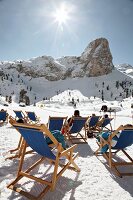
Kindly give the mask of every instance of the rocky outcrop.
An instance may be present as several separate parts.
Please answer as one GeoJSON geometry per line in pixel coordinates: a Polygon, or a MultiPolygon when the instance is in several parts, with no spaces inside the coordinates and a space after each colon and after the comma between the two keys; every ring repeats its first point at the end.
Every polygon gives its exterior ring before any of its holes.
{"type": "Polygon", "coordinates": [[[5,63],[0,65],[3,65],[9,69],[11,69],[16,68],[16,69],[19,73],[23,73],[27,76],[30,76],[34,78],[40,77],[44,77],[46,79],[50,81],[63,80],[68,78],[83,77],[88,76],[86,77],[98,76],[110,73],[111,72],[113,68],[112,57],[109,47],[109,45],[108,41],[104,38],[100,38],[91,42],[86,48],[83,53],[79,57],[75,56],[66,56],[55,60],[55,59],[50,56],[40,56],[42,57],[33,58],[27,61],[15,61],[12,63],[5,63]]]}
{"type": "Polygon", "coordinates": [[[103,38],[101,38],[93,41],[89,44],[85,50],[81,55],[81,58],[80,58],[83,63],[83,65],[82,69],[86,74],[88,76],[98,76],[110,73],[114,67],[112,61],[112,57],[107,39],[103,38]]]}

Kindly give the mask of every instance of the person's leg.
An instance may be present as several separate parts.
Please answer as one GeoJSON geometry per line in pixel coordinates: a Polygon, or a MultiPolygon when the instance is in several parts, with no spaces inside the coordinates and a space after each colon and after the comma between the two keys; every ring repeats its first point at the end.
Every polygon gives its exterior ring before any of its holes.
{"type": "MultiPolygon", "coordinates": [[[[59,143],[61,143],[63,148],[66,149],[66,144],[64,136],[59,130],[53,130],[55,131],[51,131],[51,132],[55,138],[56,138],[59,143]]],[[[46,142],[49,144],[50,144],[53,142],[49,139],[51,138],[46,138],[46,142]]]]}

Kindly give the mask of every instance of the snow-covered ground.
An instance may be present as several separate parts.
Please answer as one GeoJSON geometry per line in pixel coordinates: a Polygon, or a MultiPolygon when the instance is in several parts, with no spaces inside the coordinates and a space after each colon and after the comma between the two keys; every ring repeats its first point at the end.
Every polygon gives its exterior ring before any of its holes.
{"type": "MultiPolygon", "coordinates": [[[[82,199],[97,200],[124,200],[133,200],[133,177],[126,177],[120,178],[114,175],[111,171],[107,165],[105,160],[101,157],[97,158],[94,154],[97,148],[96,141],[94,137],[93,139],[88,139],[88,144],[79,144],[76,150],[79,152],[79,156],[76,160],[76,162],[82,171],[79,174],[68,169],[63,175],[57,182],[55,190],[52,192],[48,192],[44,199],[50,200],[54,199],[61,200],[78,200],[82,199]]],[[[110,108],[114,109],[118,112],[107,113],[114,118],[112,122],[113,129],[117,128],[122,124],[133,124],[133,110],[131,110],[131,105],[133,102],[133,98],[126,99],[121,102],[115,101],[106,102],[108,101],[103,102],[98,98],[91,97],[86,99],[78,90],[73,94],[80,100],[76,104],[76,108],[68,103],[69,99],[70,92],[74,92],[68,90],[61,94],[53,97],[51,101],[46,101],[38,103],[36,106],[19,107],[17,104],[13,103],[8,107],[0,106],[0,110],[2,108],[6,108],[10,115],[14,116],[13,110],[34,111],[41,119],[41,123],[48,123],[48,116],[70,116],[74,113],[74,109],[79,109],[81,116],[89,116],[93,113],[99,115],[103,115],[103,113],[99,112],[102,105],[105,104],[110,108]]],[[[8,184],[14,179],[17,172],[18,163],[18,159],[10,160],[4,160],[9,155],[8,150],[12,149],[17,146],[19,139],[19,135],[17,131],[8,124],[0,127],[0,199],[3,200],[9,199],[12,200],[25,200],[27,199],[10,190],[6,188],[7,184],[8,184]]],[[[38,192],[34,185],[29,183],[28,188],[33,192],[38,192]]],[[[43,174],[45,166],[41,165],[36,172],[37,173],[43,174]]],[[[133,155],[133,145],[127,148],[128,151],[131,156],[133,155]]],[[[33,155],[29,155],[29,163],[34,159],[33,155]]]]}

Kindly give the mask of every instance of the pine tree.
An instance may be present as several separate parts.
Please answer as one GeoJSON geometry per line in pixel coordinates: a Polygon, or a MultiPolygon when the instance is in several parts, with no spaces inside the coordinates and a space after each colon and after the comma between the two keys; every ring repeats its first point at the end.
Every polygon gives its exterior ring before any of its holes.
{"type": "Polygon", "coordinates": [[[107,87],[107,90],[109,90],[109,84],[107,87]]]}
{"type": "Polygon", "coordinates": [[[116,81],[116,88],[118,89],[120,84],[119,81],[116,81]]]}
{"type": "Polygon", "coordinates": [[[101,95],[102,93],[102,101],[104,101],[104,94],[103,89],[101,95]]]}
{"type": "Polygon", "coordinates": [[[19,100],[19,102],[23,102],[24,100],[25,94],[28,92],[23,89],[20,91],[19,100]]]}
{"type": "Polygon", "coordinates": [[[25,96],[25,101],[26,105],[30,105],[30,100],[28,96],[25,96]]]}
{"type": "Polygon", "coordinates": [[[126,98],[128,98],[129,94],[129,90],[130,89],[126,88],[126,98]]]}
{"type": "Polygon", "coordinates": [[[8,96],[6,94],[6,100],[8,103],[8,96]]]}
{"type": "Polygon", "coordinates": [[[11,103],[12,103],[12,96],[9,96],[9,98],[8,102],[11,103]]]}

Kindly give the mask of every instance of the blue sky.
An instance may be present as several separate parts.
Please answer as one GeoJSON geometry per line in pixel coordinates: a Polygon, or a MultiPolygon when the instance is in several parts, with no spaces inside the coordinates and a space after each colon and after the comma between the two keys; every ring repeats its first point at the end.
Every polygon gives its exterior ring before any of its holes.
{"type": "Polygon", "coordinates": [[[55,58],[71,55],[80,56],[88,44],[94,39],[102,37],[106,38],[109,42],[110,49],[113,57],[113,62],[115,65],[125,63],[133,65],[133,0],[66,0],[68,1],[57,0],[0,0],[0,60],[31,59],[29,58],[45,55],[53,56],[55,58]],[[55,13],[60,10],[61,4],[65,5],[67,12],[67,18],[65,22],[61,23],[55,19],[55,13]]]}

